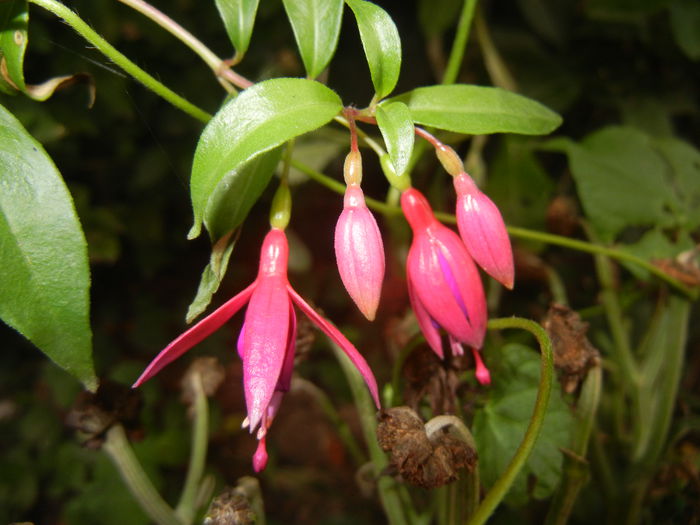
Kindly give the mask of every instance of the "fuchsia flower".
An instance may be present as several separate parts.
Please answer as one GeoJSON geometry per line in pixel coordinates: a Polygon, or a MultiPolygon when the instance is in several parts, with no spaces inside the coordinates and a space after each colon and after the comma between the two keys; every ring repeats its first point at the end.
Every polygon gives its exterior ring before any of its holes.
{"type": "Polygon", "coordinates": [[[512,249],[508,234],[502,217],[496,205],[482,192],[478,188],[471,177],[464,171],[454,177],[453,181],[457,196],[457,208],[456,213],[459,232],[471,256],[486,272],[509,289],[513,289],[514,281],[514,269],[512,249]]]}
{"type": "Polygon", "coordinates": [[[413,239],[407,259],[407,281],[410,301],[421,329],[428,343],[438,356],[444,357],[439,330],[441,326],[447,333],[453,354],[461,355],[463,351],[461,343],[467,344],[471,347],[477,366],[477,379],[483,383],[489,383],[489,374],[477,350],[482,344],[485,333],[487,316],[484,292],[478,271],[464,245],[456,233],[443,225],[436,219],[426,198],[416,189],[410,188],[401,195],[402,209],[413,231],[413,239]]]}
{"type": "Polygon", "coordinates": [[[374,319],[379,302],[385,268],[385,261],[382,237],[374,217],[367,207],[359,184],[351,184],[347,186],[344,198],[344,208],[338,220],[335,231],[335,251],[338,269],[343,283],[350,296],[363,314],[370,321],[374,319]]]}
{"type": "Polygon", "coordinates": [[[293,304],[297,305],[328,337],[342,348],[363,376],[377,406],[380,407],[376,381],[364,358],[343,334],[305,302],[290,285],[287,276],[288,248],[286,236],[282,230],[273,227],[266,236],[262,246],[258,276],[254,282],[211,314],[171,342],[149,365],[133,386],[137,387],[153,376],[164,367],[217,330],[248,302],[248,307],[238,341],[238,352],[243,362],[245,400],[248,415],[244,423],[252,432],[257,428],[258,447],[253,458],[253,464],[256,471],[264,470],[267,460],[265,437],[268,429],[278,410],[284,393],[289,390],[293,366],[296,337],[296,317],[293,304]]]}

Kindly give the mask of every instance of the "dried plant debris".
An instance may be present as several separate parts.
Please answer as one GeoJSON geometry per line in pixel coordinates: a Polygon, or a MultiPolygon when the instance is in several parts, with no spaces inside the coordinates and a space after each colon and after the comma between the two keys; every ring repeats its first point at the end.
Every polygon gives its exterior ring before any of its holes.
{"type": "Polygon", "coordinates": [[[255,515],[250,505],[248,498],[244,492],[238,488],[227,487],[221,494],[214,498],[203,521],[204,525],[252,525],[256,522],[255,515]]]}
{"type": "Polygon", "coordinates": [[[700,254],[700,245],[692,249],[680,254],[674,259],[657,259],[652,261],[653,264],[666,273],[689,287],[700,287],[700,267],[698,261],[698,257],[700,254]]]}
{"type": "Polygon", "coordinates": [[[80,394],[71,410],[68,414],[65,421],[68,426],[77,430],[85,436],[84,446],[94,449],[99,449],[103,444],[106,432],[116,423],[121,423],[127,432],[133,433],[140,428],[139,415],[142,403],[140,392],[123,385],[103,379],[97,392],[93,393],[85,391],[80,394]]]}
{"type": "Polygon", "coordinates": [[[390,466],[393,472],[410,484],[424,488],[437,488],[458,479],[458,471],[465,468],[471,471],[475,465],[477,456],[475,450],[464,442],[446,432],[437,432],[430,439],[426,433],[424,423],[410,407],[402,406],[380,411],[377,432],[378,442],[383,450],[390,453],[390,466]]]}
{"type": "Polygon", "coordinates": [[[426,396],[429,400],[432,412],[438,414],[455,412],[455,404],[458,398],[456,392],[460,382],[459,377],[462,370],[466,368],[466,356],[452,356],[447,362],[440,359],[424,344],[415,349],[407,359],[403,367],[403,372],[405,379],[403,398],[407,405],[416,410],[421,401],[426,396]]]}
{"type": "Polygon", "coordinates": [[[589,324],[582,321],[579,315],[568,307],[552,303],[543,324],[552,342],[554,354],[554,365],[558,371],[563,390],[567,393],[574,392],[591,367],[598,365],[600,358],[598,350],[591,344],[586,335],[589,324]]]}

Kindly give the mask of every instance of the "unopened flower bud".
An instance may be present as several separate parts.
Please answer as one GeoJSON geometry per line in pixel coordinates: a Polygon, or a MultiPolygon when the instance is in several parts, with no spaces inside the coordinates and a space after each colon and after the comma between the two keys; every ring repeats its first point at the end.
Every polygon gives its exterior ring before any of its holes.
{"type": "Polygon", "coordinates": [[[512,249],[508,234],[500,212],[495,204],[482,192],[478,188],[470,176],[463,172],[453,179],[455,189],[457,193],[457,222],[460,235],[473,259],[490,275],[509,289],[513,289],[514,281],[514,269],[512,249]]]}
{"type": "Polygon", "coordinates": [[[355,303],[368,320],[374,319],[379,302],[384,275],[385,261],[382,237],[374,217],[366,205],[362,190],[356,183],[347,187],[344,199],[344,208],[337,222],[335,233],[335,250],[338,269],[344,286],[355,303]]]}

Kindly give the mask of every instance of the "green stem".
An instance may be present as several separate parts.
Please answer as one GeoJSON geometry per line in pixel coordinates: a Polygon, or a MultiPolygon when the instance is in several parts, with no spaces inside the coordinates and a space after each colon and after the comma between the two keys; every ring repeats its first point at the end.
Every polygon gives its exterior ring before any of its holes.
{"type": "Polygon", "coordinates": [[[394,362],[392,369],[392,395],[391,406],[397,406],[397,400],[401,398],[401,372],[405,362],[418,344],[424,341],[423,335],[419,332],[411,338],[401,350],[397,358],[394,362]]]}
{"type": "Polygon", "coordinates": [[[203,60],[212,70],[229,92],[235,91],[231,84],[243,89],[250,87],[253,83],[249,80],[237,74],[226,66],[226,62],[216,55],[205,45],[193,35],[165,14],[143,0],[117,0],[136,10],[156,23],[182,42],[203,60]]]}
{"type": "Polygon", "coordinates": [[[187,474],[180,500],[175,511],[178,516],[185,523],[192,523],[196,513],[196,502],[205,466],[208,441],[208,428],[209,424],[207,399],[202,382],[201,374],[193,373],[190,377],[192,389],[195,395],[193,406],[194,412],[192,439],[192,444],[187,474]]]}
{"type": "Polygon", "coordinates": [[[319,388],[309,381],[298,377],[294,377],[292,385],[294,389],[302,390],[312,396],[321,409],[334,427],[354,461],[359,468],[367,462],[366,456],[362,451],[347,423],[341,418],[328,396],[319,388]]]}
{"type": "Polygon", "coordinates": [[[589,371],[581,388],[581,392],[576,407],[576,424],[573,437],[571,451],[564,456],[564,468],[562,480],[549,509],[545,525],[566,525],[580,490],[588,480],[589,468],[586,458],[589,443],[599,405],[602,388],[602,370],[600,366],[596,366],[589,371]]]}
{"type": "Polygon", "coordinates": [[[207,122],[212,116],[191,103],[171,90],[140,68],[110,44],[81,19],[78,15],[56,0],[29,0],[30,2],[51,12],[63,20],[85,39],[116,64],[146,87],[189,115],[203,122],[207,122]]]}
{"type": "Polygon", "coordinates": [[[119,423],[109,429],[106,435],[106,440],[102,449],[108,454],[134,497],[148,516],[158,525],[184,525],[172,509],[161,497],[143,470],[130,445],[123,428],[119,423]]]}
{"type": "Polygon", "coordinates": [[[469,36],[477,0],[465,0],[463,6],[447,64],[441,84],[451,84],[455,82],[458,76],[461,67],[466,46],[469,36]]]}
{"type": "Polygon", "coordinates": [[[495,86],[511,91],[517,91],[517,85],[508,68],[505,62],[501,56],[492,39],[482,12],[477,14],[475,25],[477,38],[482,51],[486,68],[492,81],[495,86]]]}
{"type": "Polygon", "coordinates": [[[412,522],[412,517],[416,515],[405,487],[392,478],[381,473],[388,467],[387,457],[379,446],[376,436],[376,408],[362,377],[350,360],[338,346],[333,344],[332,349],[343,370],[352,392],[362,429],[369,452],[377,482],[377,488],[381,503],[390,525],[404,525],[412,522]]]}
{"type": "Polygon", "coordinates": [[[485,523],[506,495],[516,477],[522,469],[536,442],[543,424],[547,409],[553,382],[553,354],[551,342],[545,330],[538,324],[530,320],[515,317],[489,320],[488,329],[509,329],[514,328],[527,330],[533,334],[539,343],[541,354],[541,366],[539,387],[531,419],[522,441],[506,469],[493,486],[468,522],[469,525],[480,525],[485,523]]]}

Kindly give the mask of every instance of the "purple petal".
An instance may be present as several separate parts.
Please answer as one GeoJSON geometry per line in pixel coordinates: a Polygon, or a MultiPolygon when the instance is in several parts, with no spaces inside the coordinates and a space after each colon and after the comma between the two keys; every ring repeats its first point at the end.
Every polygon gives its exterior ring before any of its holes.
{"type": "Polygon", "coordinates": [[[287,348],[290,324],[290,302],[286,287],[286,277],[279,275],[262,275],[259,279],[259,283],[251,297],[245,319],[245,336],[243,342],[243,354],[244,390],[251,432],[257,427],[264,415],[269,404],[280,376],[287,348]]]}
{"type": "Polygon", "coordinates": [[[439,331],[439,326],[435,320],[431,317],[421,302],[417,297],[409,275],[407,277],[407,285],[410,301],[419,326],[429,345],[438,356],[442,359],[444,355],[441,338],[439,331]]]}
{"type": "Polygon", "coordinates": [[[381,408],[379,400],[377,384],[373,374],[366,361],[363,357],[347,338],[334,326],[328,321],[320,315],[298,295],[291,285],[288,285],[288,290],[291,297],[295,303],[323,332],[343,350],[360,373],[368,387],[375,403],[378,409],[381,408]]]}
{"type": "Polygon", "coordinates": [[[252,284],[221,306],[211,314],[200,321],[173,341],[155,357],[131,388],[136,388],[149,379],[167,365],[220,328],[248,301],[257,285],[257,279],[252,284]]]}
{"type": "Polygon", "coordinates": [[[437,257],[444,277],[452,293],[455,300],[459,306],[468,322],[469,322],[469,314],[466,305],[465,305],[455,277],[444,255],[441,250],[437,250],[437,257]]]}

